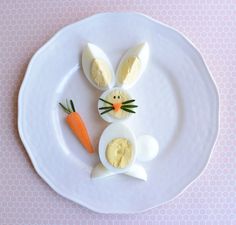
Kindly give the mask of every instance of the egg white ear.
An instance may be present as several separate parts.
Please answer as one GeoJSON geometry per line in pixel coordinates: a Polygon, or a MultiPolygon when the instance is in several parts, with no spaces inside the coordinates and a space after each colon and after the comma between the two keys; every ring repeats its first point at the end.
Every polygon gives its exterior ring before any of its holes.
{"type": "Polygon", "coordinates": [[[124,54],[117,69],[116,76],[116,82],[117,86],[120,86],[124,88],[129,88],[133,86],[138,80],[141,76],[145,69],[147,65],[149,57],[149,47],[147,43],[145,42],[131,48],[124,54]]]}
{"type": "Polygon", "coordinates": [[[83,71],[85,75],[91,84],[98,89],[102,90],[106,90],[113,87],[115,83],[115,77],[113,69],[111,64],[107,56],[103,51],[103,50],[98,47],[94,44],[88,43],[85,47],[82,53],[82,65],[83,71]]]}

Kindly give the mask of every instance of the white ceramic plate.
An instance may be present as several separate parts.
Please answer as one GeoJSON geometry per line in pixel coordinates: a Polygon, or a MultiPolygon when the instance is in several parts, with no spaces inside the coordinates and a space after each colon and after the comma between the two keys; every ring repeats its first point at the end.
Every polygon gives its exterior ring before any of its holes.
{"type": "Polygon", "coordinates": [[[95,211],[105,213],[134,213],[143,211],[159,205],[172,199],[184,190],[202,171],[207,163],[217,135],[219,107],[217,89],[200,54],[186,38],[171,28],[140,14],[134,13],[106,13],[93,16],[63,28],[36,53],[29,64],[19,95],[19,108],[18,123],[20,136],[37,172],[56,192],[69,199],[95,211]],[[142,41],[147,41],[150,46],[150,59],[148,67],[139,82],[131,89],[131,93],[138,101],[139,111],[135,118],[128,122],[130,127],[135,130],[136,135],[151,134],[159,140],[160,146],[160,155],[150,163],[143,164],[148,173],[148,182],[143,182],[124,175],[120,175],[99,180],[90,180],[90,171],[99,161],[97,154],[91,155],[87,154],[72,133],[65,122],[65,113],[59,108],[58,103],[66,98],[72,98],[78,111],[86,123],[94,145],[98,145],[99,136],[108,124],[101,119],[97,111],[97,102],[101,92],[92,87],[85,78],[80,66],[80,58],[82,49],[87,42],[91,42],[99,46],[106,52],[115,68],[126,49],[142,41]]]}

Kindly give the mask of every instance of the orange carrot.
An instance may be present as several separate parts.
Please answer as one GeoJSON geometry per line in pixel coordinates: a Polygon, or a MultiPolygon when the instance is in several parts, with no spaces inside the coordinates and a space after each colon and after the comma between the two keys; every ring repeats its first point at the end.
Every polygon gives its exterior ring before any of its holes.
{"type": "Polygon", "coordinates": [[[84,123],[82,119],[78,113],[76,111],[72,100],[70,100],[70,102],[71,106],[69,106],[67,99],[66,101],[67,107],[66,107],[61,103],[59,103],[60,105],[68,115],[67,114],[66,121],[67,123],[75,135],[86,150],[90,153],[94,153],[94,150],[89,137],[88,132],[84,123]]]}

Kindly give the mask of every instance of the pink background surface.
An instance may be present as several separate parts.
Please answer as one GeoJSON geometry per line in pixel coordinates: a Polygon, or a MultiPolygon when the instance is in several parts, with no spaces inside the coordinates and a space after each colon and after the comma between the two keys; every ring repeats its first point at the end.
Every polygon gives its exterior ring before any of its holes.
{"type": "Polygon", "coordinates": [[[0,0],[0,7],[0,154],[0,225],[27,224],[52,224],[112,225],[125,224],[129,225],[150,224],[160,224],[164,225],[179,224],[204,224],[221,225],[236,224],[236,153],[235,149],[236,141],[236,105],[235,101],[236,97],[236,2],[232,1],[156,1],[124,1],[120,0],[114,1],[64,1],[60,0],[48,1],[36,1],[26,0],[18,1],[0,0]],[[220,134],[209,164],[203,174],[180,196],[170,203],[141,214],[129,215],[104,215],[95,213],[65,199],[54,192],[36,173],[19,138],[17,130],[17,96],[28,63],[34,52],[42,45],[57,31],[64,26],[96,13],[105,11],[136,11],[141,12],[170,25],[182,32],[197,46],[204,56],[218,86],[221,104],[220,113],[221,117],[220,134]]]}

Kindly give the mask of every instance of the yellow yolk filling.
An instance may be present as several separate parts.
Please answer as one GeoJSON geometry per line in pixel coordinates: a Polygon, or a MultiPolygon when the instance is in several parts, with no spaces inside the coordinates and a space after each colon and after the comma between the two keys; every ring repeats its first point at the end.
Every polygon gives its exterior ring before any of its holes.
{"type": "Polygon", "coordinates": [[[115,138],[117,139],[113,139],[107,146],[106,151],[106,157],[108,161],[113,167],[118,168],[123,168],[127,167],[130,162],[130,161],[132,158],[132,145],[129,141],[128,139],[124,138],[115,138]]]}
{"type": "Polygon", "coordinates": [[[131,56],[127,58],[126,58],[122,64],[119,70],[118,75],[118,82],[121,84],[129,84],[133,82],[137,77],[140,72],[141,68],[141,63],[139,58],[137,57],[131,56]]]}
{"type": "Polygon", "coordinates": [[[92,62],[91,67],[91,78],[94,83],[98,86],[102,88],[106,88],[111,81],[112,77],[110,69],[106,62],[104,60],[95,58],[92,62]]]}

